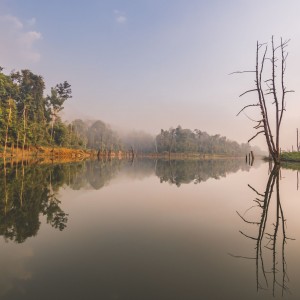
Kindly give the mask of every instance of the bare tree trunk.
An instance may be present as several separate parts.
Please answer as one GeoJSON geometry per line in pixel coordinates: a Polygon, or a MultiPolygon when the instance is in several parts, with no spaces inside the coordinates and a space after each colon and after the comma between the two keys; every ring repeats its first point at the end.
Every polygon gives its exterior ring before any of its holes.
{"type": "Polygon", "coordinates": [[[170,136],[169,145],[169,161],[170,159],[171,152],[173,145],[173,144],[175,137],[175,129],[171,129],[173,130],[170,130],[171,138],[170,136]]]}
{"type": "Polygon", "coordinates": [[[5,155],[4,158],[4,167],[3,165],[4,169],[4,190],[5,206],[5,212],[4,210],[5,216],[7,211],[8,198],[7,177],[6,161],[5,155]]]}
{"type": "Polygon", "coordinates": [[[24,166],[22,163],[22,178],[21,182],[20,197],[20,204],[22,208],[23,205],[23,199],[24,183],[24,177],[25,175],[24,166]]]}
{"type": "Polygon", "coordinates": [[[3,155],[5,158],[6,154],[7,148],[8,132],[8,127],[9,127],[7,123],[6,130],[5,141],[4,146],[4,150],[3,155]]]}
{"type": "Polygon", "coordinates": [[[24,129],[23,136],[22,152],[22,161],[24,157],[24,151],[26,140],[26,106],[24,106],[23,117],[23,131],[24,129]]]}
{"type": "Polygon", "coordinates": [[[16,152],[16,156],[18,159],[18,155],[19,141],[19,130],[17,134],[17,139],[16,152]]]}
{"type": "Polygon", "coordinates": [[[3,152],[4,157],[6,156],[7,146],[8,138],[8,134],[9,126],[11,119],[11,112],[12,114],[10,99],[9,102],[9,113],[6,129],[5,139],[4,150],[4,154],[3,152]]]}
{"type": "Polygon", "coordinates": [[[55,113],[52,113],[51,128],[51,132],[50,137],[51,141],[50,141],[52,144],[53,137],[54,125],[56,117],[55,113]]]}

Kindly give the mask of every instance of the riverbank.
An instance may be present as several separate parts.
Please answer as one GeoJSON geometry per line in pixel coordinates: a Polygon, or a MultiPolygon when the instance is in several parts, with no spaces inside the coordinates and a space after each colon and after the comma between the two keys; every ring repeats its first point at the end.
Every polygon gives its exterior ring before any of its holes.
{"type": "Polygon", "coordinates": [[[59,160],[78,160],[92,158],[124,158],[129,156],[128,152],[116,151],[101,151],[103,152],[93,150],[77,149],[58,147],[51,147],[33,146],[35,147],[30,147],[23,150],[20,148],[8,148],[4,158],[4,153],[0,151],[0,158],[4,159],[27,160],[32,158],[36,159],[40,158],[54,160],[52,159],[59,160]]]}
{"type": "MultiPolygon", "coordinates": [[[[140,158],[160,159],[167,160],[208,160],[231,159],[244,159],[244,156],[239,156],[215,154],[191,153],[170,153],[166,152],[160,153],[132,153],[132,151],[102,151],[102,152],[94,150],[75,149],[58,147],[49,147],[35,146],[23,150],[19,148],[8,148],[6,152],[5,159],[10,160],[18,161],[22,160],[41,161],[54,161],[68,162],[86,159],[115,159],[113,158],[121,159],[125,158],[127,159],[140,158]]],[[[0,158],[4,159],[4,157],[2,152],[0,152],[0,158]]]]}
{"type": "Polygon", "coordinates": [[[245,157],[243,156],[224,155],[218,154],[214,154],[194,153],[169,153],[166,152],[162,153],[140,153],[136,156],[144,158],[166,159],[197,159],[195,160],[204,159],[209,159],[207,160],[216,159],[245,159],[245,157]]]}
{"type": "MultiPolygon", "coordinates": [[[[22,159],[27,159],[33,157],[59,157],[64,158],[62,157],[71,158],[85,158],[93,156],[94,154],[92,151],[79,149],[62,148],[50,147],[34,146],[36,147],[30,147],[23,150],[20,148],[8,148],[6,152],[5,157],[7,159],[11,158],[22,159]]],[[[0,157],[4,159],[4,153],[0,151],[0,157]]]]}
{"type": "Polygon", "coordinates": [[[281,154],[281,160],[285,162],[291,162],[300,163],[300,152],[284,152],[282,153],[281,154]]]}

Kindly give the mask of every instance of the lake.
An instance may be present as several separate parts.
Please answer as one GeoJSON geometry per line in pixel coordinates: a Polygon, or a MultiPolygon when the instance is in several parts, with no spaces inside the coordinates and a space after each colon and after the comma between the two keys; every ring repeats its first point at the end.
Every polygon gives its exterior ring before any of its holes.
{"type": "Polygon", "coordinates": [[[0,166],[0,299],[124,299],[137,300],[250,299],[300,299],[300,229],[300,191],[298,187],[298,171],[283,166],[280,170],[271,168],[268,163],[256,160],[251,167],[243,160],[181,160],[171,161],[139,159],[134,161],[118,160],[44,164],[8,164],[0,166]]]}

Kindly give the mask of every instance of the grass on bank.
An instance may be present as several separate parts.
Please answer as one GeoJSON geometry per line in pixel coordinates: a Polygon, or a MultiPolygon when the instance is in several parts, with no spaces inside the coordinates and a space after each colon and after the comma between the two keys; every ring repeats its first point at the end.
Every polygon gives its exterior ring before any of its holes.
{"type": "Polygon", "coordinates": [[[282,153],[281,154],[281,160],[284,161],[296,162],[300,162],[300,152],[284,152],[282,153]]]}

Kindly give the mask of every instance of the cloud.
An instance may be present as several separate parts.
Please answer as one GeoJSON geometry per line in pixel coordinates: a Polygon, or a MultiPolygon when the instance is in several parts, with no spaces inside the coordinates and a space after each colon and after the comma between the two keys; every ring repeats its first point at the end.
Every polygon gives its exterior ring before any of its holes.
{"type": "Polygon", "coordinates": [[[127,22],[127,18],[126,13],[118,10],[114,10],[114,17],[116,22],[120,24],[123,24],[127,22]]]}
{"type": "Polygon", "coordinates": [[[42,37],[41,33],[37,31],[31,30],[27,30],[25,26],[33,26],[36,22],[34,18],[24,23],[16,17],[11,15],[0,15],[0,65],[6,68],[19,68],[30,63],[35,63],[39,61],[41,57],[40,53],[35,47],[36,44],[42,37]]]}
{"type": "Polygon", "coordinates": [[[30,26],[34,26],[36,23],[36,19],[34,18],[30,18],[32,19],[27,20],[27,24],[30,26]]]}
{"type": "Polygon", "coordinates": [[[21,249],[17,248],[3,249],[4,251],[0,254],[5,255],[5,260],[0,260],[0,268],[2,272],[0,274],[0,298],[6,298],[10,295],[12,291],[16,291],[20,286],[20,284],[24,284],[27,281],[31,280],[32,276],[32,272],[28,268],[28,263],[34,255],[32,248],[26,246],[21,249]]]}
{"type": "Polygon", "coordinates": [[[11,24],[9,25],[16,29],[22,29],[23,27],[23,25],[18,18],[15,17],[10,15],[6,15],[4,16],[0,16],[0,22],[2,23],[11,24]]]}

